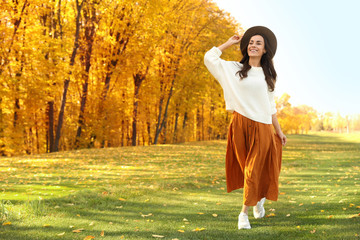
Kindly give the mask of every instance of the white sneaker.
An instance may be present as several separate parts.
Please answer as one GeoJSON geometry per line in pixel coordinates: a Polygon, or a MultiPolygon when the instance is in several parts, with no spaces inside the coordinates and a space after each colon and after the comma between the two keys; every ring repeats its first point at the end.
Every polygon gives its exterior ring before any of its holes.
{"type": "Polygon", "coordinates": [[[265,215],[265,209],[263,205],[264,205],[266,199],[265,197],[263,198],[258,202],[256,206],[253,207],[253,214],[256,219],[261,218],[263,218],[265,215]]]}
{"type": "Polygon", "coordinates": [[[248,219],[248,215],[242,212],[239,214],[238,225],[238,229],[251,229],[250,223],[248,219]]]}

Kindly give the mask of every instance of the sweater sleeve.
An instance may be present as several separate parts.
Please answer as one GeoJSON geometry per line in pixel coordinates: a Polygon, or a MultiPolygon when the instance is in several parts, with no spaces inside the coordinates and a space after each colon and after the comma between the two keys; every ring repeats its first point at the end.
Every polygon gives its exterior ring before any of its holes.
{"type": "Polygon", "coordinates": [[[209,51],[205,53],[204,57],[204,61],[205,65],[209,71],[216,79],[220,84],[223,88],[224,86],[224,76],[226,75],[225,71],[226,66],[225,65],[226,61],[220,58],[222,52],[219,48],[215,47],[214,47],[209,50],[209,51]]]}
{"type": "Polygon", "coordinates": [[[275,100],[275,90],[271,92],[270,91],[268,92],[269,100],[271,108],[271,115],[275,114],[277,112],[275,100]]]}

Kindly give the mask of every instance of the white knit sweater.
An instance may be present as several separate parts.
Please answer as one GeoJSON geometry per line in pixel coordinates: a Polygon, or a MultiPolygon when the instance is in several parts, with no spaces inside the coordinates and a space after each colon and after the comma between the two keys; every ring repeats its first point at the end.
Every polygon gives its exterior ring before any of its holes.
{"type": "Polygon", "coordinates": [[[216,47],[214,47],[205,54],[204,59],[205,64],[209,71],[217,80],[220,84],[223,90],[226,106],[226,110],[231,112],[235,111],[248,118],[255,121],[267,124],[272,124],[272,115],[276,113],[276,107],[274,97],[274,92],[269,92],[263,71],[261,67],[252,67],[248,72],[248,77],[241,80],[238,74],[236,74],[242,67],[241,63],[233,61],[226,61],[220,58],[222,53],[220,49],[216,47]]]}

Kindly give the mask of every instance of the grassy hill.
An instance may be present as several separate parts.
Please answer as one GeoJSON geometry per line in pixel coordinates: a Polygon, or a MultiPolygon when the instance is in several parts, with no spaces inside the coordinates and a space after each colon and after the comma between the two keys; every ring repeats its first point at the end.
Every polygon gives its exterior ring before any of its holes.
{"type": "Polygon", "coordinates": [[[255,219],[250,215],[251,230],[237,230],[237,219],[242,203],[242,189],[226,194],[225,169],[225,159],[226,141],[193,142],[182,144],[83,150],[21,157],[0,158],[0,215],[2,223],[0,227],[0,239],[84,239],[94,237],[94,239],[183,239],[359,239],[360,227],[360,134],[343,134],[317,133],[309,135],[290,135],[283,153],[283,161],[280,183],[279,202],[265,202],[266,217],[262,219],[255,219]]]}

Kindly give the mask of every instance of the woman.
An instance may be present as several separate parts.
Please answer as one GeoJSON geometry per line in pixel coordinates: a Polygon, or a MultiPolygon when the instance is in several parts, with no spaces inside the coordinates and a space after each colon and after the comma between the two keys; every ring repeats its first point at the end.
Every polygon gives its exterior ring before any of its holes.
{"type": "Polygon", "coordinates": [[[276,201],[278,197],[278,180],[281,166],[282,148],[286,143],[286,137],[282,132],[276,116],[276,108],[274,98],[274,91],[277,75],[272,60],[277,48],[277,41],[273,32],[264,26],[258,26],[247,29],[242,38],[236,35],[232,36],[228,41],[218,47],[214,47],[206,53],[204,59],[206,67],[222,86],[227,110],[233,112],[233,117],[229,128],[226,158],[226,170],[227,192],[244,187],[242,212],[239,214],[238,229],[251,229],[248,217],[249,206],[254,206],[253,213],[255,218],[262,218],[266,214],[263,205],[266,199],[276,201]],[[239,43],[243,57],[240,62],[226,61],[220,58],[221,53],[231,46],[239,43]]]}

